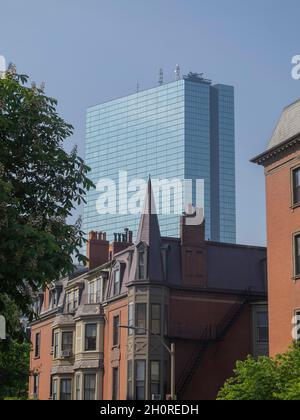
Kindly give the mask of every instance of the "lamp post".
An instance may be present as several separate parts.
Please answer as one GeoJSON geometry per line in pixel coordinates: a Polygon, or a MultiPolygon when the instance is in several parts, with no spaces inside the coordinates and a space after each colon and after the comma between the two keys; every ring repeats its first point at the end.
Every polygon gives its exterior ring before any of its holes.
{"type": "Polygon", "coordinates": [[[153,336],[157,337],[165,349],[166,349],[170,356],[171,362],[171,370],[170,374],[171,382],[171,398],[172,400],[176,400],[176,382],[175,368],[176,370],[175,364],[176,348],[175,343],[171,343],[171,344],[170,348],[161,337],[159,334],[155,334],[150,330],[146,328],[141,328],[125,325],[119,325],[119,328],[124,328],[129,330],[138,331],[145,331],[145,333],[148,333],[153,336]]]}

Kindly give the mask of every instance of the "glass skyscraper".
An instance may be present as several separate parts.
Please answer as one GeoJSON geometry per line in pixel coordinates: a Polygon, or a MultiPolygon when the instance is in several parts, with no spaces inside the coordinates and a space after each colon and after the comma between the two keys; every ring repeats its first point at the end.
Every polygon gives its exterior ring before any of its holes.
{"type": "MultiPolygon", "coordinates": [[[[211,240],[224,242],[235,243],[236,239],[235,188],[235,144],[234,121],[234,87],[223,85],[214,85],[200,75],[191,73],[179,80],[92,107],[87,110],[86,133],[86,162],[91,168],[90,177],[96,185],[99,180],[105,178],[115,181],[118,189],[120,171],[127,171],[129,183],[132,179],[140,178],[146,181],[150,174],[153,179],[203,179],[205,183],[204,200],[205,205],[206,237],[211,240]]],[[[121,214],[118,207],[118,214],[99,214],[96,207],[100,192],[92,189],[87,195],[87,203],[84,208],[84,229],[87,233],[93,230],[107,232],[109,239],[113,239],[113,234],[121,232],[127,227],[136,233],[140,216],[132,214],[121,214]]],[[[163,236],[179,237],[179,216],[174,214],[170,215],[159,214],[161,232],[163,236]]],[[[196,197],[194,184],[193,201],[196,197]]]]}

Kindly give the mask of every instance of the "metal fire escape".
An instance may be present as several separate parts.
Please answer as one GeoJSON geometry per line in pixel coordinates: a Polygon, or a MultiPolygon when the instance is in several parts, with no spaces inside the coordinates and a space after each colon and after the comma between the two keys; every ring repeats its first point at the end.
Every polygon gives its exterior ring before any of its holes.
{"type": "Polygon", "coordinates": [[[240,303],[234,304],[218,325],[214,326],[210,325],[205,328],[201,332],[199,343],[196,347],[192,355],[189,359],[176,385],[176,389],[179,400],[184,396],[184,394],[194,375],[197,371],[206,352],[210,345],[215,342],[223,339],[239,317],[248,303],[248,299],[240,303]]]}

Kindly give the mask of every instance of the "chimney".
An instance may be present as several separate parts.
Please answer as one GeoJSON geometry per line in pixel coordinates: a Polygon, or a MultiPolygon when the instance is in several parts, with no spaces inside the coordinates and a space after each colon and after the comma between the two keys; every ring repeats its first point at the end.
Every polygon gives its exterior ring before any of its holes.
{"type": "Polygon", "coordinates": [[[207,284],[207,256],[205,238],[205,222],[203,218],[199,219],[202,222],[197,224],[197,218],[186,214],[181,217],[181,247],[182,269],[182,281],[184,286],[195,287],[205,287],[207,284]]]}
{"type": "Polygon", "coordinates": [[[100,232],[95,232],[93,231],[89,233],[89,237],[87,245],[87,258],[89,259],[88,266],[89,270],[96,268],[104,264],[109,261],[109,243],[106,239],[106,233],[100,232]]]}
{"type": "Polygon", "coordinates": [[[127,227],[122,234],[118,233],[114,233],[114,241],[111,245],[110,247],[112,259],[114,255],[124,250],[133,245],[133,234],[127,227]]]}

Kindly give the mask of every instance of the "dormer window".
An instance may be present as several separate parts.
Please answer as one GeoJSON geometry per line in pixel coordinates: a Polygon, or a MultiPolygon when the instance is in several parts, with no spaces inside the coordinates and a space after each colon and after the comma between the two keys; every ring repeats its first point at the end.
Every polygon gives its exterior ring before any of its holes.
{"type": "Polygon", "coordinates": [[[66,302],[67,300],[67,308],[68,312],[72,312],[78,308],[79,304],[79,289],[78,289],[67,292],[66,302]]]}
{"type": "Polygon", "coordinates": [[[99,279],[94,280],[89,282],[88,287],[88,300],[89,304],[93,304],[100,303],[102,300],[102,279],[99,278],[99,279]]]}
{"type": "Polygon", "coordinates": [[[120,292],[120,282],[121,278],[120,273],[120,268],[118,268],[118,269],[114,271],[113,284],[113,295],[115,296],[119,294],[120,292]]]}
{"type": "Polygon", "coordinates": [[[146,263],[145,252],[144,250],[140,250],[138,253],[138,279],[141,280],[145,279],[145,271],[146,273],[145,267],[146,263]]]}

